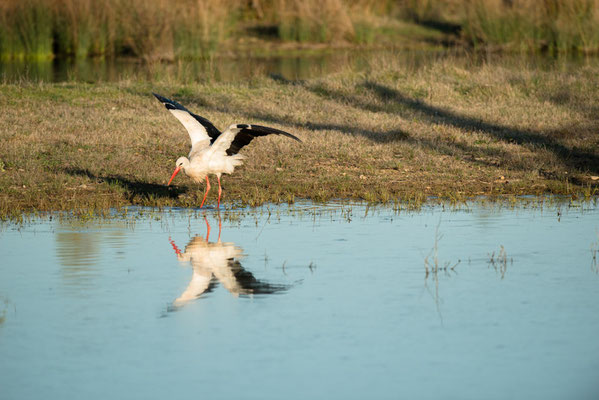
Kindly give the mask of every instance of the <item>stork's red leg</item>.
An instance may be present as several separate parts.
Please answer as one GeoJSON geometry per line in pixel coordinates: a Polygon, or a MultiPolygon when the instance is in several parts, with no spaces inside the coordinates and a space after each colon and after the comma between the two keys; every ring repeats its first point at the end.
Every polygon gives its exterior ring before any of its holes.
{"type": "Polygon", "coordinates": [[[204,216],[206,225],[207,226],[206,241],[207,242],[209,241],[209,237],[211,228],[209,223],[206,217],[207,216],[204,216]]]}
{"type": "Polygon", "coordinates": [[[205,194],[203,198],[202,202],[200,206],[200,208],[202,208],[205,201],[207,197],[209,191],[211,187],[210,184],[208,176],[206,174],[206,189],[205,194]]]}
{"type": "Polygon", "coordinates": [[[169,242],[170,242],[172,246],[175,251],[176,255],[179,256],[182,254],[180,250],[176,245],[174,241],[169,236],[169,242]]]}
{"type": "Polygon", "coordinates": [[[218,215],[219,223],[219,228],[218,241],[220,244],[221,239],[222,223],[220,215],[220,212],[218,215]]]}
{"type": "Polygon", "coordinates": [[[222,190],[220,181],[220,177],[218,176],[217,175],[218,185],[218,197],[217,208],[219,208],[220,204],[222,190]]]}

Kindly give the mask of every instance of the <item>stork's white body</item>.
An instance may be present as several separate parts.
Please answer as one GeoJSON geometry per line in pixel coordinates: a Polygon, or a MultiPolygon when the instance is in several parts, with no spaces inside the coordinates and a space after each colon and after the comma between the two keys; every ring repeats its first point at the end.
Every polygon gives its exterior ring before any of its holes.
{"type": "Polygon", "coordinates": [[[176,162],[176,168],[169,181],[169,185],[180,170],[196,182],[201,182],[204,178],[206,182],[206,192],[199,208],[203,206],[210,188],[208,175],[212,174],[217,176],[219,188],[217,206],[219,206],[222,192],[220,178],[222,174],[232,174],[236,166],[241,166],[244,156],[237,154],[240,149],[251,142],[254,137],[272,134],[282,135],[300,141],[298,138],[286,132],[276,129],[258,125],[238,124],[231,125],[222,133],[208,120],[191,112],[177,102],[168,99],[154,93],[155,97],[164,104],[167,109],[182,123],[189,133],[192,147],[188,157],[180,157],[176,162]]]}
{"type": "Polygon", "coordinates": [[[224,133],[220,135],[212,145],[208,142],[196,142],[193,146],[188,156],[189,162],[189,166],[184,169],[184,173],[195,181],[200,182],[209,174],[216,175],[220,180],[221,174],[230,174],[234,172],[235,167],[242,165],[244,156],[239,154],[235,154],[230,156],[226,155],[226,149],[234,139],[234,135],[239,131],[235,125],[231,125],[224,133]]]}

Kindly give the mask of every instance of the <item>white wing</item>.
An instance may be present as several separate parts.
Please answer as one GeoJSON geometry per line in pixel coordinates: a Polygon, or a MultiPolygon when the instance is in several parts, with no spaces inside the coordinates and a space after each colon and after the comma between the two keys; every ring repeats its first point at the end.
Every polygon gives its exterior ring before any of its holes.
{"type": "Polygon", "coordinates": [[[181,122],[188,132],[191,140],[192,152],[209,146],[211,142],[220,136],[220,131],[207,119],[192,113],[180,104],[174,101],[154,93],[152,94],[181,122]]]}
{"type": "Polygon", "coordinates": [[[189,112],[177,109],[169,109],[170,112],[181,122],[188,132],[191,140],[191,144],[193,149],[200,148],[208,147],[210,143],[210,138],[207,133],[206,129],[194,118],[189,112]]]}
{"type": "Polygon", "coordinates": [[[243,128],[249,125],[240,125],[243,127],[237,127],[239,126],[235,124],[228,127],[214,142],[211,149],[215,154],[222,153],[220,154],[225,154],[227,150],[231,147],[232,142],[234,141],[237,135],[242,131],[243,128]]]}

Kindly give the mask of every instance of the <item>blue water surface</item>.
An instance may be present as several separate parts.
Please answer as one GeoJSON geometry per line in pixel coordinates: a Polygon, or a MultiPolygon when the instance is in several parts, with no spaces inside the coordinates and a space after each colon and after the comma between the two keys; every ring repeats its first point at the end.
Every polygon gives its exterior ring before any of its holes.
{"type": "Polygon", "coordinates": [[[596,258],[599,245],[599,207],[596,203],[505,206],[474,203],[457,209],[439,205],[412,212],[353,204],[318,206],[305,203],[280,207],[268,206],[254,210],[205,211],[167,210],[107,220],[83,222],[57,216],[33,220],[24,225],[4,224],[0,237],[0,399],[174,399],[185,398],[236,399],[599,399],[599,278],[596,258]]]}

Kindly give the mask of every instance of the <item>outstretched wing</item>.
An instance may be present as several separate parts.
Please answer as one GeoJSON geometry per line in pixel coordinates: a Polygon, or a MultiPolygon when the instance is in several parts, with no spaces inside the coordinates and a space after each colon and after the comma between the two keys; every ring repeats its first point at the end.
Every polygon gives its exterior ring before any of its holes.
{"type": "Polygon", "coordinates": [[[300,142],[302,141],[295,136],[287,132],[273,128],[256,125],[239,124],[235,125],[231,125],[214,143],[213,146],[216,152],[222,151],[223,152],[230,156],[238,153],[242,148],[250,143],[255,137],[273,134],[282,135],[300,142]]]}
{"type": "Polygon", "coordinates": [[[208,120],[198,115],[192,113],[180,104],[174,101],[157,94],[153,93],[156,98],[165,105],[165,106],[184,126],[188,132],[191,140],[192,148],[196,146],[196,143],[200,143],[204,141],[204,144],[200,144],[201,147],[205,147],[214,142],[222,133],[208,120]]]}
{"type": "Polygon", "coordinates": [[[244,268],[238,259],[232,257],[226,259],[226,266],[223,259],[219,267],[212,270],[215,278],[230,292],[236,296],[262,295],[275,294],[289,290],[293,286],[290,284],[277,284],[259,280],[249,271],[244,268]]]}

